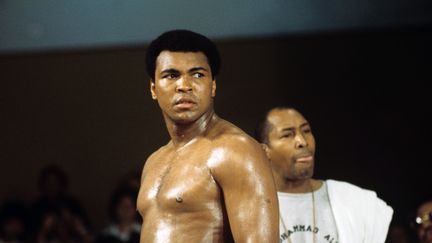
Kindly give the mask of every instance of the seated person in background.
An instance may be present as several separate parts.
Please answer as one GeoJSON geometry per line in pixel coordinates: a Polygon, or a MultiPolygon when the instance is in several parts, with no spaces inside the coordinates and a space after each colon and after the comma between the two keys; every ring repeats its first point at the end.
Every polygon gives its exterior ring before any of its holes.
{"type": "Polygon", "coordinates": [[[139,221],[139,216],[136,207],[137,191],[136,191],[129,187],[120,187],[112,194],[111,199],[109,205],[109,213],[112,223],[106,227],[96,239],[96,243],[139,243],[140,235],[140,231],[141,225],[139,221]]]}
{"type": "Polygon", "coordinates": [[[416,216],[412,223],[412,225],[416,232],[419,243],[432,243],[432,198],[428,200],[423,200],[418,206],[416,212],[416,216]]]}
{"type": "Polygon", "coordinates": [[[71,238],[77,238],[85,242],[91,238],[90,229],[90,223],[84,208],[79,200],[69,194],[68,189],[68,179],[66,174],[58,165],[50,165],[43,168],[39,175],[38,182],[39,196],[31,206],[32,225],[34,237],[38,238],[40,242],[51,242],[51,238],[65,237],[70,234],[75,235],[71,238]],[[67,229],[68,233],[62,232],[67,229]]]}
{"type": "Polygon", "coordinates": [[[91,243],[93,240],[93,236],[89,229],[89,226],[85,222],[80,210],[73,205],[69,204],[66,202],[61,202],[50,208],[45,210],[41,216],[41,221],[35,235],[35,243],[91,243]]]}
{"type": "Polygon", "coordinates": [[[18,243],[27,242],[28,238],[28,213],[27,209],[24,204],[18,201],[11,200],[3,203],[0,208],[0,243],[18,243]]]}
{"type": "Polygon", "coordinates": [[[257,139],[263,144],[272,167],[278,192],[280,212],[280,242],[355,243],[383,243],[386,238],[387,232],[392,216],[393,210],[383,201],[377,197],[375,192],[361,188],[346,182],[331,180],[318,180],[313,178],[315,157],[315,139],[312,133],[311,126],[308,122],[296,109],[282,107],[272,109],[267,113],[257,128],[257,139]]]}

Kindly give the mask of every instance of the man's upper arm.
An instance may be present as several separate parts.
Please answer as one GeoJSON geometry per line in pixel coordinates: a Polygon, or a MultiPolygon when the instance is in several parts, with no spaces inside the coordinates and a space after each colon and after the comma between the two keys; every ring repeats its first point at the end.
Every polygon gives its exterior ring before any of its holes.
{"type": "Polygon", "coordinates": [[[212,174],[215,179],[222,189],[231,229],[234,238],[236,242],[278,242],[279,232],[279,211],[276,190],[270,166],[264,152],[259,144],[248,138],[241,137],[232,139],[224,143],[224,147],[218,148],[223,150],[223,156],[219,157],[218,162],[211,165],[212,174]]]}

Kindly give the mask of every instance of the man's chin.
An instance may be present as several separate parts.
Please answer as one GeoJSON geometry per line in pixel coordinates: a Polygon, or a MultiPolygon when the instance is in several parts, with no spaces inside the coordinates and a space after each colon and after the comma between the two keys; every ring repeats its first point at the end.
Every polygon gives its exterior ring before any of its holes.
{"type": "Polygon", "coordinates": [[[176,115],[171,119],[177,124],[185,125],[188,124],[195,122],[197,120],[192,112],[185,113],[185,112],[181,114],[176,115]]]}
{"type": "Polygon", "coordinates": [[[296,177],[297,178],[300,180],[308,179],[312,178],[313,174],[313,167],[311,168],[305,168],[297,170],[296,177]]]}

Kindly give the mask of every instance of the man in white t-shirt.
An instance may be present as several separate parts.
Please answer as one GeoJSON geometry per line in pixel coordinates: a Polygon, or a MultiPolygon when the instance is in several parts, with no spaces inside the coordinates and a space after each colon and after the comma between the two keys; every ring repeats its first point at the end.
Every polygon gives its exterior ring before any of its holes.
{"type": "Polygon", "coordinates": [[[344,182],[332,180],[318,180],[313,178],[314,167],[315,141],[310,124],[298,111],[292,108],[280,107],[269,111],[257,128],[257,139],[263,144],[271,163],[278,192],[280,215],[280,242],[301,243],[309,242],[320,243],[381,243],[385,241],[390,221],[392,217],[393,211],[386,203],[377,197],[375,192],[344,182]]]}

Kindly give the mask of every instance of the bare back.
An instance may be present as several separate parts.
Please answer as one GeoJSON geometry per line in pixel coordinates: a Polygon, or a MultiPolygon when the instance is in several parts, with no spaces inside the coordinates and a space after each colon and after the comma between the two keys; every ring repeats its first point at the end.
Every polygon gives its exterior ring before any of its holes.
{"type": "MultiPolygon", "coordinates": [[[[150,156],[145,165],[142,176],[142,182],[137,204],[143,219],[141,242],[145,243],[168,242],[234,242],[241,242],[253,239],[274,239],[265,235],[275,234],[274,242],[277,242],[278,219],[276,194],[270,168],[259,145],[242,131],[233,125],[223,120],[219,120],[207,133],[194,139],[181,148],[175,148],[170,142],[150,156]],[[267,228],[265,233],[262,228],[267,228]]],[[[258,240],[249,242],[264,242],[258,240]]]]}

